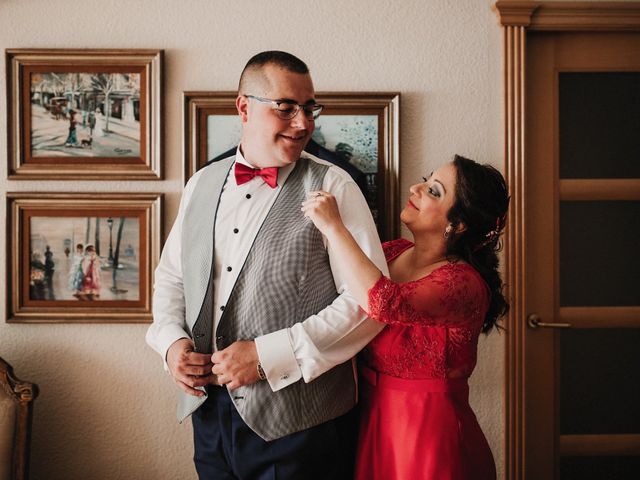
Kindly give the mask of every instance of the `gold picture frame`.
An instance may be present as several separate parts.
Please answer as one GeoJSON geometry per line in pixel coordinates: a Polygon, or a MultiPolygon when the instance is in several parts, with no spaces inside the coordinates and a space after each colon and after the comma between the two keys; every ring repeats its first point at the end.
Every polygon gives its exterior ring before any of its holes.
{"type": "MultiPolygon", "coordinates": [[[[399,116],[400,94],[396,92],[316,92],[316,101],[324,106],[322,114],[317,120],[314,135],[305,150],[340,166],[350,173],[363,192],[371,211],[383,241],[397,238],[399,234],[399,116]]],[[[223,155],[233,154],[240,138],[241,128],[235,105],[236,92],[186,91],[183,96],[184,118],[184,178],[185,182],[201,167],[223,155]]]]}
{"type": "Polygon", "coordinates": [[[8,174],[9,179],[65,179],[154,180],[162,178],[161,156],[162,114],[162,81],[163,51],[135,49],[6,49],[7,82],[8,174]]]}
{"type": "Polygon", "coordinates": [[[21,193],[7,193],[7,323],[151,323],[152,275],[160,257],[161,243],[162,193],[21,193]]]}

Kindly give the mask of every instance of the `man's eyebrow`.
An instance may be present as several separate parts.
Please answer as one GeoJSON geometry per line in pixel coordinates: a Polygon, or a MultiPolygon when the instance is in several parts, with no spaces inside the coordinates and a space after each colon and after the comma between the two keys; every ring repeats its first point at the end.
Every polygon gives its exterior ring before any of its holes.
{"type": "MultiPolygon", "coordinates": [[[[288,98],[279,98],[274,100],[277,102],[293,104],[299,104],[296,100],[288,98]]],[[[317,103],[315,99],[312,98],[303,104],[304,105],[313,105],[317,103]]]]}

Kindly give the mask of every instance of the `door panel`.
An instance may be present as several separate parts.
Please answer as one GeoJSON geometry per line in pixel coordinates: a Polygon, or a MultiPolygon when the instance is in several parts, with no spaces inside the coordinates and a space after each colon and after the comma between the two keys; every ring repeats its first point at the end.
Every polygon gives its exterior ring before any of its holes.
{"type": "Polygon", "coordinates": [[[640,457],[616,456],[608,457],[563,457],[560,464],[560,478],[587,480],[599,480],[620,479],[631,480],[637,478],[640,470],[640,457]]]}
{"type": "Polygon", "coordinates": [[[640,178],[640,161],[620,161],[621,158],[633,158],[640,159],[640,72],[559,72],[559,92],[560,178],[640,178]]]}
{"type": "MultiPolygon", "coordinates": [[[[572,306],[631,306],[640,305],[640,254],[636,253],[640,245],[640,201],[561,201],[559,214],[560,230],[560,290],[559,303],[561,307],[572,306]]],[[[640,153],[637,158],[640,162],[640,153]]]]}
{"type": "Polygon", "coordinates": [[[525,373],[525,426],[527,479],[636,478],[626,476],[637,469],[640,456],[640,204],[640,33],[533,33],[527,37],[525,145],[526,157],[526,189],[525,304],[530,327],[526,330],[525,373]]]}
{"type": "Polygon", "coordinates": [[[603,328],[593,329],[572,329],[563,330],[560,334],[560,396],[559,429],[561,435],[574,434],[630,434],[640,432],[640,390],[637,380],[637,373],[640,369],[640,329],[603,328]]]}

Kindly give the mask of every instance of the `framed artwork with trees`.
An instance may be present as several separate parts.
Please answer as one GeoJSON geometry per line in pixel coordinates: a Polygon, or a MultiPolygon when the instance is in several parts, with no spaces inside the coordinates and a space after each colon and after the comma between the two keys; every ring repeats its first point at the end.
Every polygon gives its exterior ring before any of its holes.
{"type": "Polygon", "coordinates": [[[31,49],[6,49],[7,78],[8,150],[8,174],[10,179],[161,179],[162,62],[162,50],[31,49]]]}

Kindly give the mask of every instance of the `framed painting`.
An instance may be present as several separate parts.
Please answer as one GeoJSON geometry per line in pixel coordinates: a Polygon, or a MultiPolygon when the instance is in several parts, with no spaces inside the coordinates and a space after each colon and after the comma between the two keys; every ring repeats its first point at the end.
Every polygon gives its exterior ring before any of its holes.
{"type": "MultiPolygon", "coordinates": [[[[393,92],[365,93],[343,93],[317,92],[316,101],[324,106],[322,113],[315,122],[315,129],[311,140],[305,149],[309,153],[335,164],[350,173],[364,194],[383,241],[399,236],[399,112],[400,94],[393,92]]],[[[234,154],[241,137],[241,123],[235,108],[236,92],[184,92],[185,154],[185,182],[200,168],[209,162],[234,154]]]]}
{"type": "Polygon", "coordinates": [[[134,323],[151,321],[152,273],[159,259],[161,244],[161,194],[140,193],[136,194],[102,193],[7,193],[7,260],[7,322],[119,322],[134,323]]]}
{"type": "Polygon", "coordinates": [[[159,50],[133,50],[6,49],[7,80],[8,144],[8,174],[10,179],[125,179],[140,180],[161,178],[161,123],[162,67],[163,52],[159,50]]]}

